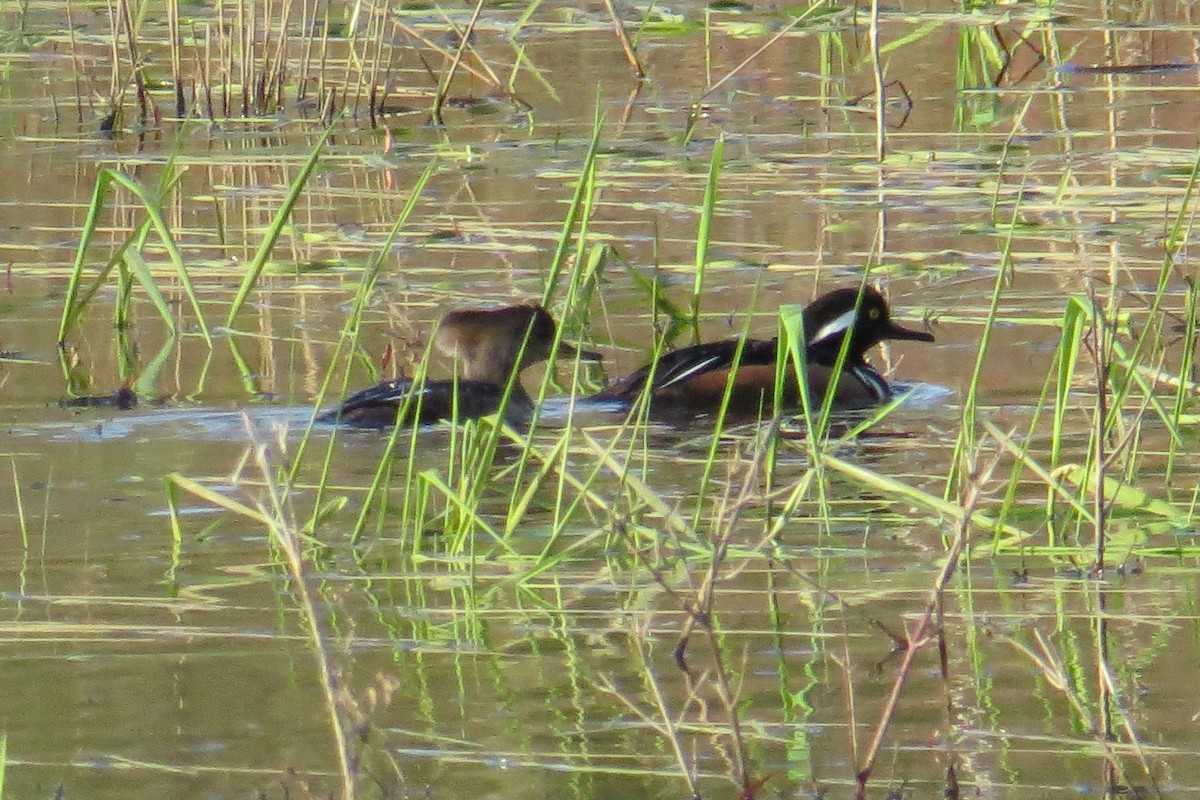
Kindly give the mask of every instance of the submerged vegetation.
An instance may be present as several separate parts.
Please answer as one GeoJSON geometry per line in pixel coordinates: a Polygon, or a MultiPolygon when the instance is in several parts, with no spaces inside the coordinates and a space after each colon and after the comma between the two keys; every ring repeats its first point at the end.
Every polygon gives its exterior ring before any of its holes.
{"type": "MultiPolygon", "coordinates": [[[[1142,71],[1074,73],[1069,32],[1119,29],[1055,19],[1052,8],[975,7],[950,13],[818,5],[774,15],[738,3],[592,10],[536,2],[517,8],[248,3],[193,10],[168,0],[161,26],[151,4],[108,3],[100,31],[40,33],[38,5],[9,10],[21,32],[6,48],[63,41],[80,74],[73,107],[83,129],[117,139],[81,185],[70,255],[38,266],[56,290],[58,356],[67,395],[80,399],[98,383],[175,409],[142,409],[145,446],[159,451],[167,429],[225,390],[240,407],[281,396],[297,415],[254,409],[193,469],[160,455],[149,474],[169,473],[147,504],[166,507],[172,540],[164,582],[182,618],[243,597],[243,585],[271,591],[266,624],[297,649],[262,680],[324,713],[293,751],[219,762],[238,789],[294,796],[386,797],[416,792],[515,794],[529,789],[510,769],[546,782],[547,794],[727,797],[972,793],[1014,797],[1091,785],[1093,795],[1163,796],[1200,787],[1195,739],[1141,693],[1152,674],[1174,702],[1192,690],[1161,677],[1196,654],[1172,626],[1193,628],[1200,484],[1196,428],[1197,279],[1187,257],[1200,161],[1191,132],[1122,144],[1115,120],[1077,132],[1064,81],[1077,74],[1105,76],[1110,107],[1142,71]],[[777,376],[805,367],[798,304],[819,290],[865,282],[889,286],[903,315],[927,315],[940,341],[893,372],[915,384],[886,405],[850,416],[802,390],[801,404],[748,419],[725,413],[665,423],[644,398],[616,411],[572,401],[599,388],[597,373],[575,359],[538,375],[530,427],[517,429],[499,417],[365,434],[319,423],[316,416],[363,383],[403,372],[418,382],[442,368],[423,334],[448,309],[528,300],[551,308],[569,338],[637,363],[694,340],[779,333],[777,376]],[[936,120],[920,106],[935,88],[900,62],[953,41],[949,114],[936,120]]],[[[24,560],[38,547],[30,464],[13,448],[13,516],[24,560]]],[[[141,757],[131,745],[126,770],[171,772],[178,753],[141,757]]],[[[44,550],[57,497],[47,488],[41,534],[44,550]]],[[[0,743],[21,752],[20,727],[8,722],[0,743]]],[[[15,351],[0,388],[31,361],[15,351]]]]}

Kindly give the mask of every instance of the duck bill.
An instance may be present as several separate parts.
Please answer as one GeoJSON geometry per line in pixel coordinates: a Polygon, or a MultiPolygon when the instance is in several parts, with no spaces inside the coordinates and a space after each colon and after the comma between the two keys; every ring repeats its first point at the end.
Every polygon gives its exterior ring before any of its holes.
{"type": "Polygon", "coordinates": [[[602,356],[599,352],[582,350],[564,341],[559,343],[556,358],[559,360],[568,360],[577,359],[583,362],[602,362],[602,356]]]}
{"type": "Polygon", "coordinates": [[[885,338],[893,340],[907,340],[931,342],[935,340],[933,335],[926,331],[907,328],[890,321],[885,338]]]}

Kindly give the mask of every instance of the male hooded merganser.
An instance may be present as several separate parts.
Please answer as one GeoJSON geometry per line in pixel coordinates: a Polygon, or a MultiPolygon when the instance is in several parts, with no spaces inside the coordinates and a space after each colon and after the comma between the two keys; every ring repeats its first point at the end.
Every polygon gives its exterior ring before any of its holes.
{"type": "MultiPolygon", "coordinates": [[[[854,288],[837,289],[818,298],[804,309],[803,318],[806,341],[806,374],[813,403],[821,403],[826,395],[847,331],[851,335],[833,403],[836,409],[864,408],[890,400],[893,392],[886,380],[864,360],[867,350],[887,339],[933,341],[931,333],[905,328],[891,321],[888,304],[879,292],[868,285],[860,291],[854,288]]],[[[655,364],[646,365],[594,396],[593,400],[631,402],[647,390],[658,408],[692,413],[719,408],[737,355],[739,339],[728,340],[686,347],[663,354],[655,364]]],[[[744,340],[728,409],[738,413],[755,413],[771,404],[774,394],[778,339],[764,340],[744,340]]],[[[791,365],[786,368],[787,381],[782,394],[784,404],[792,406],[799,404],[799,391],[791,365]]]]}
{"type": "MultiPolygon", "coordinates": [[[[505,420],[512,425],[526,424],[531,417],[533,404],[519,380],[519,371],[551,357],[557,329],[552,316],[541,306],[526,305],[487,310],[452,311],[441,320],[435,335],[435,346],[461,363],[461,377],[456,380],[426,380],[414,394],[415,383],[408,379],[385,381],[352,396],[335,409],[319,416],[320,421],[386,428],[395,424],[399,410],[411,395],[403,424],[426,424],[442,420],[478,418],[498,411],[510,378],[514,382],[504,413],[505,420]]],[[[589,361],[602,360],[598,353],[579,350],[565,342],[560,342],[554,356],[589,361]]]]}

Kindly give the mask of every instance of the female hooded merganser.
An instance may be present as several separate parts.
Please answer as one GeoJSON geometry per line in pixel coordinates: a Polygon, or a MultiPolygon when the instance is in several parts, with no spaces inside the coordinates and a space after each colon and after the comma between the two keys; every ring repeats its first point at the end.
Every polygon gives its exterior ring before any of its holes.
{"type": "MultiPolygon", "coordinates": [[[[739,340],[733,339],[686,347],[664,354],[657,360],[618,381],[591,399],[602,401],[632,402],[646,390],[661,412],[663,406],[691,413],[717,409],[720,405],[736,358],[737,370],[728,408],[736,413],[755,413],[770,406],[773,399],[779,341],[747,339],[737,360],[739,340]]],[[[868,286],[860,290],[853,288],[837,289],[818,298],[802,311],[806,341],[806,374],[813,403],[821,403],[828,389],[847,332],[851,337],[835,392],[834,407],[840,409],[864,408],[891,400],[892,390],[886,380],[864,360],[867,350],[887,339],[933,341],[931,333],[905,328],[891,321],[888,304],[878,291],[868,286]]],[[[789,407],[799,404],[799,391],[792,366],[786,366],[787,380],[781,397],[789,407]]]]}
{"type": "Polygon", "coordinates": [[[352,396],[335,409],[320,415],[319,421],[388,428],[396,423],[399,410],[408,400],[408,408],[402,424],[426,424],[442,420],[478,418],[498,411],[511,377],[513,384],[504,412],[504,419],[511,425],[525,424],[532,417],[533,403],[519,381],[519,373],[527,367],[555,356],[590,361],[602,360],[598,353],[579,350],[565,342],[560,342],[556,352],[551,352],[556,336],[557,327],[551,315],[542,307],[529,305],[486,310],[455,311],[446,315],[439,324],[435,336],[436,348],[461,362],[461,377],[456,380],[428,380],[419,385],[408,379],[385,381],[352,396]]]}

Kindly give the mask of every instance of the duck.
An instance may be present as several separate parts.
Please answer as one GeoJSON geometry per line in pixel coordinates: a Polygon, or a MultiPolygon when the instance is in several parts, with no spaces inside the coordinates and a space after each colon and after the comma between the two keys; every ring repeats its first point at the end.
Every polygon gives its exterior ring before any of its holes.
{"type": "MultiPolygon", "coordinates": [[[[685,347],[664,353],[651,363],[622,378],[589,399],[600,402],[632,404],[639,396],[648,395],[653,414],[695,414],[719,410],[734,365],[737,369],[728,409],[735,414],[756,414],[771,407],[774,398],[779,339],[746,339],[742,344],[737,338],[685,347]]],[[[890,401],[895,392],[885,378],[865,361],[868,350],[886,340],[935,341],[931,332],[903,327],[892,320],[888,302],[878,290],[869,286],[836,289],[817,298],[803,310],[806,379],[813,404],[821,403],[833,382],[834,372],[846,335],[850,336],[841,374],[836,383],[833,407],[837,410],[863,409],[890,401]]],[[[787,365],[781,402],[788,407],[799,406],[800,394],[793,367],[787,365]]]]}
{"type": "Polygon", "coordinates": [[[539,305],[521,305],[493,309],[452,311],[441,320],[435,332],[434,345],[440,352],[455,359],[461,370],[457,379],[416,381],[406,378],[384,381],[348,397],[338,407],[319,415],[318,421],[363,427],[387,427],[475,419],[502,411],[505,422],[517,427],[528,424],[534,412],[533,402],[520,381],[519,372],[553,357],[599,363],[603,356],[560,341],[556,350],[557,325],[551,314],[539,305]],[[502,401],[511,378],[513,385],[506,404],[502,401]],[[407,401],[403,419],[397,419],[407,401]]]}

